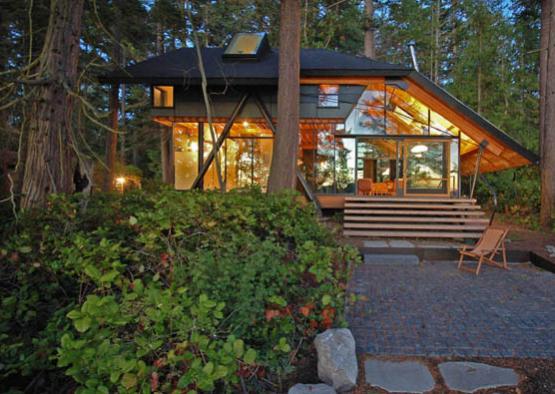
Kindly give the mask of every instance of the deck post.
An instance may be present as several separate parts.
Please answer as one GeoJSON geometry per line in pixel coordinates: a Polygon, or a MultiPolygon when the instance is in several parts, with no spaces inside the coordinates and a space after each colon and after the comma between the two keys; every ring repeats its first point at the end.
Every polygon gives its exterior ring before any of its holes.
{"type": "Polygon", "coordinates": [[[481,160],[483,152],[488,143],[485,139],[480,144],[475,167],[475,171],[473,177],[470,194],[470,198],[473,198],[475,188],[479,173],[481,160]]]}

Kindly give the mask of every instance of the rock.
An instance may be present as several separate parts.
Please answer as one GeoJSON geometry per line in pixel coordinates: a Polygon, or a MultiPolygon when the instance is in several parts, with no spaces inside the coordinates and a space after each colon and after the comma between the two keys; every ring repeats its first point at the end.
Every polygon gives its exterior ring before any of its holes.
{"type": "Polygon", "coordinates": [[[438,365],[441,374],[447,386],[452,390],[456,390],[468,393],[472,393],[478,390],[485,389],[495,388],[503,386],[514,386],[518,385],[518,376],[513,369],[496,367],[491,365],[481,363],[469,362],[445,362],[438,365]]]}
{"type": "Polygon", "coordinates": [[[410,361],[397,362],[376,360],[366,360],[364,364],[365,372],[365,379],[368,384],[379,387],[389,392],[416,393],[421,393],[429,391],[434,388],[435,382],[431,374],[426,366],[418,362],[410,361]]]}
{"type": "Polygon", "coordinates": [[[297,384],[289,389],[288,394],[337,394],[334,388],[328,385],[324,384],[297,384]]]}
{"type": "Polygon", "coordinates": [[[349,329],[329,329],[324,332],[316,336],[315,342],[318,358],[318,376],[324,382],[334,387],[336,391],[341,392],[350,390],[356,385],[358,372],[357,360],[355,350],[355,341],[351,332],[349,329]]]}

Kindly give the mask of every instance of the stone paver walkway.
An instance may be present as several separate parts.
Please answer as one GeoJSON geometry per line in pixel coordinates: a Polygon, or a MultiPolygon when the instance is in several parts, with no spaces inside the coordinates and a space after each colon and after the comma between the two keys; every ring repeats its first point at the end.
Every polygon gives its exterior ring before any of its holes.
{"type": "Polygon", "coordinates": [[[360,296],[359,301],[347,308],[347,318],[356,341],[358,352],[376,355],[464,356],[519,357],[538,357],[555,358],[555,274],[515,264],[508,272],[486,266],[479,276],[457,271],[455,262],[424,262],[418,266],[410,265],[393,265],[365,264],[358,267],[349,286],[350,291],[360,296]]]}
{"type": "Polygon", "coordinates": [[[472,393],[478,390],[508,386],[516,386],[519,380],[518,376],[514,370],[509,368],[502,368],[486,364],[473,362],[445,362],[438,365],[440,372],[448,388],[466,393],[472,393]]]}
{"type": "Polygon", "coordinates": [[[373,386],[379,387],[389,392],[410,393],[423,393],[434,388],[435,382],[427,367],[423,364],[412,361],[397,362],[378,360],[366,360],[364,364],[365,372],[365,382],[373,386]]]}

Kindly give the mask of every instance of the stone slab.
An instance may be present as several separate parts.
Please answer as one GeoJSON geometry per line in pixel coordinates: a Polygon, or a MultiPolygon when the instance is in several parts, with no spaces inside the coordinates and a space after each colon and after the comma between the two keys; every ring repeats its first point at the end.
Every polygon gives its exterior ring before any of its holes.
{"type": "Polygon", "coordinates": [[[415,244],[413,242],[405,240],[389,240],[388,242],[390,247],[397,248],[414,248],[415,246],[415,244]]]}
{"type": "Polygon", "coordinates": [[[398,265],[419,265],[419,259],[417,255],[393,254],[364,254],[364,264],[375,264],[398,265]]]}
{"type": "Polygon", "coordinates": [[[513,369],[507,368],[502,368],[482,363],[468,362],[445,362],[438,365],[441,374],[448,388],[467,393],[472,393],[478,390],[495,388],[505,386],[516,386],[518,383],[518,376],[513,369]]]}
{"type": "Polygon", "coordinates": [[[288,394],[337,394],[334,388],[328,385],[324,384],[296,384],[289,389],[288,394]]]}
{"type": "Polygon", "coordinates": [[[391,393],[423,393],[434,388],[435,382],[431,374],[426,366],[420,363],[412,361],[395,362],[391,361],[373,360],[366,360],[364,364],[365,370],[365,379],[367,383],[373,386],[379,387],[391,393]]]}
{"type": "Polygon", "coordinates": [[[366,240],[368,241],[363,241],[363,246],[369,248],[387,248],[388,246],[387,242],[382,240],[366,240]]]}

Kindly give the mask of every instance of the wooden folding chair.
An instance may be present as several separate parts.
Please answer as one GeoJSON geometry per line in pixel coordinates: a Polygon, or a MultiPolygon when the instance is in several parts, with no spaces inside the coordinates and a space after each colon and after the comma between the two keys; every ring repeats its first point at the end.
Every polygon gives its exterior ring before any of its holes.
{"type": "Polygon", "coordinates": [[[483,263],[499,268],[508,269],[507,263],[505,243],[505,239],[509,231],[509,228],[501,228],[487,227],[479,240],[471,250],[467,250],[468,246],[464,245],[462,249],[459,250],[460,254],[458,269],[474,273],[478,275],[483,263]],[[475,270],[463,266],[463,263],[465,256],[478,260],[477,266],[475,270]],[[501,248],[502,262],[498,262],[494,260],[495,257],[499,252],[501,248]]]}

